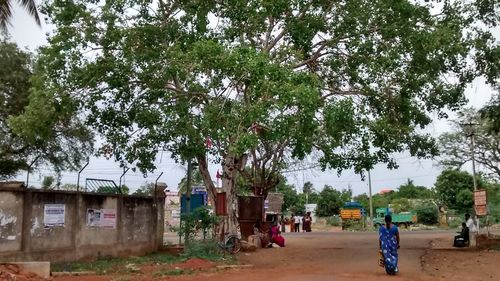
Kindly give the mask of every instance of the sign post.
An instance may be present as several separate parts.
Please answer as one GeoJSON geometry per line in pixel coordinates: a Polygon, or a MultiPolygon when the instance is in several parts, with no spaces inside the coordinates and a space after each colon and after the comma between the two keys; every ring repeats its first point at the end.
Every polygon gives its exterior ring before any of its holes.
{"type": "Polygon", "coordinates": [[[487,195],[486,190],[478,190],[474,192],[474,205],[476,213],[476,215],[481,216],[485,216],[488,214],[487,209],[487,195]]]}

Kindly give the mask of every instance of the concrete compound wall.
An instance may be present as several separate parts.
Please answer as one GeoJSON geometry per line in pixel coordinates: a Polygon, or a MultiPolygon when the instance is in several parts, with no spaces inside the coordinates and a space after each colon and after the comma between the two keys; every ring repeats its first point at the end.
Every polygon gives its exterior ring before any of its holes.
{"type": "Polygon", "coordinates": [[[155,251],[163,244],[164,198],[159,198],[70,192],[62,191],[50,191],[31,189],[21,189],[0,187],[0,262],[25,261],[49,261],[54,262],[80,260],[106,256],[140,255],[155,251]],[[116,227],[97,227],[89,226],[87,219],[87,209],[111,209],[116,211],[116,227]],[[45,204],[64,204],[64,226],[44,226],[44,208],[45,204]]]}

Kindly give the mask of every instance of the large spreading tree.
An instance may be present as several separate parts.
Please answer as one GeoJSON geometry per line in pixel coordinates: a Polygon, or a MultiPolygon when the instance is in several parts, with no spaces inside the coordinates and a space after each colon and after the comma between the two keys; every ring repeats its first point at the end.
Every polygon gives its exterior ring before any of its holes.
{"type": "Polygon", "coordinates": [[[236,224],[234,205],[236,175],[244,172],[248,162],[252,170],[246,176],[262,187],[253,192],[261,193],[273,185],[286,159],[302,159],[313,152],[317,154],[322,168],[344,169],[353,168],[359,173],[380,162],[396,167],[390,153],[408,150],[413,156],[423,157],[436,154],[434,140],[419,131],[431,122],[431,113],[443,114],[446,109],[456,109],[465,102],[463,91],[473,78],[484,73],[491,75],[486,54],[497,48],[494,38],[485,30],[479,29],[496,21],[489,6],[482,10],[474,3],[458,1],[428,1],[421,3],[405,0],[358,0],[338,1],[316,0],[202,0],[118,1],[48,0],[43,9],[56,28],[43,52],[48,87],[60,88],[84,104],[88,114],[88,121],[107,140],[102,152],[112,154],[123,163],[132,163],[145,173],[155,169],[154,160],[158,151],[166,149],[179,160],[196,159],[212,200],[217,192],[207,168],[210,161],[222,165],[222,189],[226,192],[230,229],[236,224]]]}

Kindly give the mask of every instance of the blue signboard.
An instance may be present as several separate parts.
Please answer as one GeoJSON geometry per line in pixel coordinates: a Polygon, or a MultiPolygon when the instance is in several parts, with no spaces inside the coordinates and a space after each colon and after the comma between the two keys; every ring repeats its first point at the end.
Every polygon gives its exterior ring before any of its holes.
{"type": "MultiPolygon", "coordinates": [[[[205,206],[204,202],[204,198],[203,194],[192,194],[190,197],[190,210],[191,212],[197,208],[204,206],[205,206]]],[[[181,214],[186,214],[187,212],[187,203],[186,196],[184,193],[181,197],[181,214]]]]}

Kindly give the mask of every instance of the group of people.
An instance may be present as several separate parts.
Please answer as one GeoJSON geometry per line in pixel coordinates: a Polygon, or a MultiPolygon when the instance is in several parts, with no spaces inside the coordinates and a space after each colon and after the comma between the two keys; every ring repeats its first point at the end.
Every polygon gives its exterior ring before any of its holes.
{"type": "Polygon", "coordinates": [[[300,232],[302,226],[302,232],[311,232],[312,217],[311,212],[307,212],[304,216],[297,214],[293,214],[288,218],[281,216],[278,221],[273,221],[271,227],[266,231],[260,221],[256,221],[253,228],[254,235],[258,237],[263,247],[272,247],[273,243],[281,247],[285,247],[285,240],[281,233],[286,231],[286,226],[289,225],[290,227],[290,232],[300,232]]]}
{"type": "Polygon", "coordinates": [[[272,225],[269,229],[268,231],[265,231],[260,221],[258,220],[257,220],[253,228],[254,235],[258,237],[263,248],[264,247],[269,247],[267,248],[273,247],[273,243],[279,246],[280,247],[284,247],[285,245],[285,240],[283,236],[281,234],[278,224],[274,223],[272,225]]]}
{"type": "Polygon", "coordinates": [[[462,225],[460,233],[454,237],[454,241],[453,246],[456,247],[464,247],[470,245],[470,242],[474,240],[470,237],[475,234],[477,231],[476,225],[474,221],[469,214],[465,214],[465,222],[462,223],[462,225]]]}
{"type": "Polygon", "coordinates": [[[307,212],[304,216],[302,216],[298,214],[292,214],[290,218],[281,218],[282,231],[284,232],[286,231],[286,227],[288,224],[290,228],[290,232],[301,232],[301,227],[300,227],[302,224],[302,232],[311,232],[312,219],[311,212],[307,212]]]}

